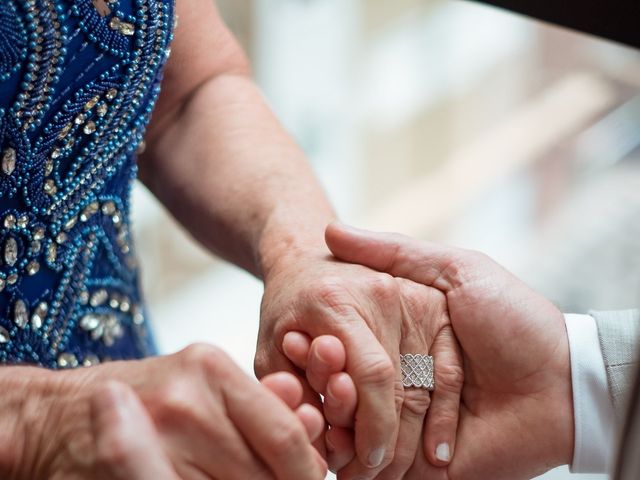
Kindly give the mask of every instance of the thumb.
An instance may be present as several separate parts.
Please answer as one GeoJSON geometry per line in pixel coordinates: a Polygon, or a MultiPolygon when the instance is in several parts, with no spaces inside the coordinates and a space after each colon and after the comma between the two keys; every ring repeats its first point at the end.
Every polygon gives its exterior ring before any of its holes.
{"type": "Polygon", "coordinates": [[[96,454],[98,465],[106,478],[121,480],[179,480],[179,479],[163,449],[157,432],[148,413],[135,393],[127,386],[118,382],[112,381],[107,384],[91,398],[91,415],[96,448],[96,454]]]}
{"type": "Polygon", "coordinates": [[[335,222],[329,225],[325,232],[325,240],[328,247],[336,258],[347,262],[360,264],[381,272],[438,288],[446,292],[452,288],[454,280],[448,270],[463,250],[427,242],[422,242],[400,234],[370,232],[335,222]]]}

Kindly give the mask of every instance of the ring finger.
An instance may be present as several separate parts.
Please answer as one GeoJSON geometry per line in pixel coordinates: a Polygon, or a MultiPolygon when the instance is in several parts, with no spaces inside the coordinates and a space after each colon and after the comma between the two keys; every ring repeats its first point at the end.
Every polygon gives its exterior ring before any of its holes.
{"type": "MultiPolygon", "coordinates": [[[[430,393],[426,388],[405,387],[403,403],[401,408],[399,434],[394,458],[391,464],[384,469],[375,479],[388,480],[402,478],[412,465],[422,444],[424,422],[430,403],[430,393]]],[[[400,343],[400,353],[405,354],[428,354],[428,346],[423,332],[416,328],[413,323],[409,322],[407,327],[403,329],[403,336],[400,343]]]]}

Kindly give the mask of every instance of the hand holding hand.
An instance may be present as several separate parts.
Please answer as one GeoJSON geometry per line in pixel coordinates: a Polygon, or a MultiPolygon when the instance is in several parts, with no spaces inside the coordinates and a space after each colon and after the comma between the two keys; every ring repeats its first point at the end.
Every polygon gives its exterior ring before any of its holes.
{"type": "Polygon", "coordinates": [[[5,413],[0,419],[10,437],[0,442],[0,468],[4,469],[2,478],[15,479],[39,478],[66,479],[111,478],[133,480],[170,479],[256,479],[273,480],[324,479],[327,465],[310,443],[323,431],[323,421],[319,412],[308,405],[301,405],[302,388],[297,380],[289,374],[277,374],[264,378],[263,386],[250,379],[220,349],[197,344],[173,355],[137,361],[113,362],[86,369],[58,372],[26,367],[4,367],[0,373],[0,382],[7,386],[14,385],[19,395],[29,392],[17,411],[5,412],[7,407],[21,404],[10,395],[2,397],[13,405],[4,405],[5,413]]]}
{"type": "MultiPolygon", "coordinates": [[[[334,429],[333,433],[342,432],[341,440],[355,444],[356,457],[346,464],[339,463],[331,455],[332,466],[340,470],[342,478],[396,478],[410,468],[417,449],[426,449],[428,457],[439,465],[445,465],[448,460],[435,458],[436,442],[448,442],[454,445],[462,380],[461,360],[454,338],[451,334],[443,295],[435,290],[357,265],[349,265],[324,256],[283,261],[265,276],[265,293],[263,301],[261,326],[256,357],[256,372],[258,376],[277,370],[286,370],[296,374],[301,365],[286,354],[283,348],[285,335],[295,332],[311,340],[326,335],[336,336],[345,348],[345,370],[352,379],[358,394],[358,401],[354,416],[346,426],[351,432],[334,429]],[[424,421],[430,400],[427,390],[403,389],[400,368],[400,352],[432,354],[442,367],[437,381],[444,385],[433,399],[431,410],[444,413],[435,416],[438,424],[427,421],[427,432],[437,431],[438,435],[427,435],[423,444],[424,421]],[[438,318],[438,322],[432,322],[425,328],[424,318],[438,318]]],[[[325,373],[308,377],[307,402],[319,393],[326,394],[326,366],[325,373]]],[[[328,422],[335,427],[345,423],[332,416],[332,412],[340,413],[340,407],[332,408],[330,402],[324,407],[328,422]]]]}
{"type": "Polygon", "coordinates": [[[549,302],[487,257],[478,253],[420,242],[398,235],[370,233],[335,224],[327,229],[327,243],[336,257],[344,261],[357,263],[436,288],[445,294],[453,330],[462,348],[464,359],[465,378],[455,456],[447,467],[436,467],[419,454],[405,478],[419,479],[520,479],[531,478],[555,466],[570,463],[573,449],[573,414],[568,343],[562,314],[549,302]]]}
{"type": "MultiPolygon", "coordinates": [[[[461,354],[451,328],[444,295],[437,290],[405,279],[395,278],[401,314],[396,317],[400,331],[399,350],[404,353],[419,353],[432,355],[437,365],[435,382],[438,387],[435,392],[414,388],[404,388],[404,403],[400,419],[400,431],[396,445],[393,462],[381,471],[364,478],[394,479],[402,477],[412,465],[418,450],[436,466],[446,466],[454,453],[463,378],[461,354]]],[[[287,357],[305,373],[310,385],[324,396],[324,412],[327,422],[331,427],[326,436],[329,466],[334,471],[339,471],[339,478],[351,478],[356,474],[348,466],[353,456],[354,428],[368,420],[355,414],[357,391],[351,377],[344,372],[348,353],[341,342],[334,336],[320,336],[313,339],[300,332],[289,332],[284,336],[282,349],[287,357]]]]}

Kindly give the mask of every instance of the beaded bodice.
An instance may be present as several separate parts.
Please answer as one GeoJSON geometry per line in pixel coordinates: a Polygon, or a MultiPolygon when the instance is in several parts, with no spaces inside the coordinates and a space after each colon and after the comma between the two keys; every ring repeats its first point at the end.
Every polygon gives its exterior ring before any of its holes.
{"type": "Polygon", "coordinates": [[[129,225],[129,194],[136,172],[135,155],[143,146],[142,138],[159,91],[162,68],[168,56],[174,20],[171,0],[0,0],[0,361],[38,364],[53,368],[95,364],[103,360],[141,357],[153,351],[153,343],[146,328],[129,225]]]}

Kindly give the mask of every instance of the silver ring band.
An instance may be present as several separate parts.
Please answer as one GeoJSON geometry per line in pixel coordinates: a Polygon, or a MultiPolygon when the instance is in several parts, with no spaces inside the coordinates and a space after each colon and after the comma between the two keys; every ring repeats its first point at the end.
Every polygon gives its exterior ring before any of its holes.
{"type": "Polygon", "coordinates": [[[423,388],[432,391],[435,389],[433,356],[418,354],[400,354],[400,360],[402,375],[402,382],[405,388],[415,387],[416,388],[423,388]]]}

